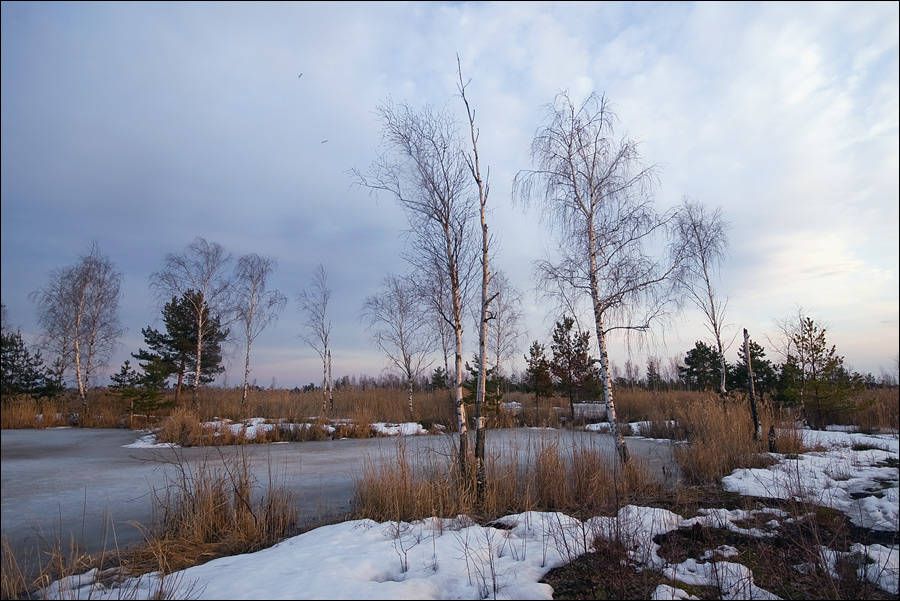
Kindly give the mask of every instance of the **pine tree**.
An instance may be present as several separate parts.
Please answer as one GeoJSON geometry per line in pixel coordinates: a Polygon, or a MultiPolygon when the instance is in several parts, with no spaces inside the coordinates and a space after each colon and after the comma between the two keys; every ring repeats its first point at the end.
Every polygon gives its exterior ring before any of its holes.
{"type": "Polygon", "coordinates": [[[689,388],[703,391],[716,389],[720,385],[721,377],[721,364],[719,355],[715,348],[701,341],[697,341],[694,348],[688,351],[684,359],[684,365],[679,367],[680,375],[689,388]]]}
{"type": "Polygon", "coordinates": [[[432,388],[436,390],[441,389],[448,389],[448,383],[447,374],[446,370],[442,367],[438,367],[433,370],[431,378],[431,384],[432,388]]]}
{"type": "Polygon", "coordinates": [[[524,357],[527,365],[524,376],[524,380],[526,391],[535,394],[535,407],[538,408],[541,397],[549,397],[553,395],[553,386],[550,362],[545,355],[545,347],[535,340],[529,350],[529,355],[524,357]]]}
{"type": "Polygon", "coordinates": [[[164,373],[157,369],[151,369],[140,374],[131,366],[130,361],[126,360],[118,373],[111,376],[112,383],[109,389],[120,394],[122,398],[129,402],[129,416],[132,421],[135,413],[145,413],[166,407],[174,404],[174,400],[170,402],[166,400],[164,392],[165,380],[164,373]]]}
{"type": "Polygon", "coordinates": [[[853,400],[854,394],[864,388],[864,383],[860,374],[852,374],[844,368],[842,356],[837,355],[835,346],[828,346],[826,339],[826,329],[818,325],[810,317],[804,317],[792,338],[792,348],[782,369],[779,398],[787,404],[800,405],[810,425],[821,430],[837,415],[859,409],[853,400]]]}
{"type": "MultiPolygon", "coordinates": [[[[196,359],[198,334],[195,307],[199,301],[195,292],[189,290],[180,297],[175,297],[163,307],[163,319],[166,329],[164,334],[148,326],[141,331],[150,350],[141,349],[131,355],[143,363],[139,365],[145,373],[164,382],[173,376],[177,377],[175,401],[179,400],[183,385],[196,386],[194,366],[196,359]]],[[[212,382],[225,369],[222,365],[222,345],[229,332],[227,328],[222,328],[219,316],[209,317],[209,307],[203,304],[203,319],[204,327],[200,379],[200,385],[212,382]]]]}
{"type": "MultiPolygon", "coordinates": [[[[503,395],[501,391],[501,385],[502,378],[497,375],[497,366],[487,368],[485,375],[485,385],[484,398],[483,402],[486,409],[494,410],[498,409],[503,395]]],[[[479,375],[478,364],[478,358],[476,355],[473,359],[474,367],[467,362],[465,368],[469,375],[469,379],[465,383],[465,387],[468,397],[474,399],[477,393],[477,388],[479,375]]]]}
{"type": "Polygon", "coordinates": [[[44,365],[43,359],[39,350],[33,353],[29,350],[22,337],[20,332],[2,332],[2,340],[0,340],[0,389],[4,402],[19,394],[26,394],[35,399],[55,396],[61,392],[62,388],[56,385],[50,371],[44,365]]]}
{"type": "Polygon", "coordinates": [[[550,367],[552,375],[556,378],[556,386],[559,392],[569,399],[572,419],[575,414],[574,403],[590,399],[596,392],[598,385],[598,379],[589,354],[590,342],[590,334],[586,332],[573,332],[574,324],[574,319],[570,317],[564,317],[562,322],[557,322],[553,334],[553,341],[551,345],[553,356],[550,367]]]}
{"type": "MultiPolygon", "coordinates": [[[[778,371],[771,361],[766,358],[764,347],[751,340],[749,344],[749,350],[754,379],[754,391],[761,396],[774,394],[778,384],[778,371]]],[[[738,349],[738,362],[729,368],[728,381],[729,390],[746,390],[748,386],[748,380],[746,363],[746,357],[742,344],[738,349]]]]}

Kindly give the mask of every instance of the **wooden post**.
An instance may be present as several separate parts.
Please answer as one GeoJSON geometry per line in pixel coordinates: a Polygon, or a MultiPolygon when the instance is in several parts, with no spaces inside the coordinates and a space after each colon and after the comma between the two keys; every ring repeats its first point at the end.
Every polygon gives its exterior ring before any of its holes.
{"type": "Polygon", "coordinates": [[[748,389],[750,405],[754,426],[753,440],[760,440],[761,436],[761,425],[759,419],[756,402],[749,345],[749,335],[747,329],[744,327],[744,346],[745,358],[748,375],[748,389]]]}

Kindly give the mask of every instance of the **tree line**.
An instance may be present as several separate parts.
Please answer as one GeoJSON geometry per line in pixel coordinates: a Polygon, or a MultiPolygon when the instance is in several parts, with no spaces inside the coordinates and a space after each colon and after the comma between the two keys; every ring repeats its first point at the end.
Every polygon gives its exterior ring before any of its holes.
{"type": "MultiPolygon", "coordinates": [[[[536,341],[528,351],[525,379],[536,391],[549,384],[573,404],[591,396],[603,402],[621,461],[628,461],[627,447],[618,426],[614,390],[631,378],[615,374],[608,341],[612,335],[636,336],[663,325],[689,303],[701,310],[713,343],[689,350],[678,376],[688,386],[716,387],[724,402],[732,388],[740,387],[739,366],[725,362],[726,299],[716,287],[718,271],[727,258],[729,225],[719,208],[710,208],[685,196],[679,205],[661,212],[654,203],[661,167],[643,160],[637,142],[617,133],[618,117],[605,94],[592,93],[579,102],[563,90],[545,107],[544,122],[532,138],[531,168],[521,170],[512,181],[512,202],[537,213],[554,242],[547,257],[534,264],[535,284],[558,318],[551,345],[554,358],[542,357],[545,349],[536,341]]],[[[403,256],[409,267],[405,274],[385,274],[378,291],[365,299],[359,313],[373,341],[407,383],[411,411],[413,387],[429,370],[445,382],[457,416],[460,464],[469,457],[468,427],[475,425],[474,459],[479,491],[483,489],[484,411],[497,399],[504,364],[518,352],[522,338],[520,292],[509,284],[493,258],[498,244],[489,231],[490,172],[479,152],[480,132],[457,58],[457,93],[465,117],[459,121],[450,108],[416,107],[387,100],[375,110],[383,132],[383,149],[369,168],[348,171],[354,184],[375,194],[389,194],[408,218],[403,256]],[[474,322],[478,347],[471,363],[466,362],[463,331],[474,322]]],[[[138,349],[111,382],[141,403],[153,403],[161,383],[175,379],[176,399],[187,385],[196,404],[197,389],[221,373],[221,343],[229,336],[239,336],[245,350],[244,400],[249,388],[252,343],[262,330],[275,321],[288,300],[278,291],[265,288],[276,261],[254,254],[234,262],[221,245],[198,238],[181,253],[165,255],[162,268],[150,276],[150,287],[161,309],[165,331],[142,329],[146,347],[138,349]]],[[[52,272],[48,286],[34,293],[42,329],[39,347],[55,359],[46,382],[62,383],[64,373],[74,380],[85,408],[93,378],[123,332],[118,317],[120,274],[95,246],[75,265],[52,272]]],[[[322,412],[333,409],[330,296],[325,267],[319,264],[310,286],[295,298],[305,317],[300,336],[322,361],[322,412]]],[[[835,379],[842,359],[809,359],[822,353],[800,346],[792,337],[816,334],[818,325],[801,321],[787,337],[778,381],[789,375],[800,382],[798,402],[805,403],[820,380],[835,379]]],[[[759,348],[751,345],[744,358],[760,391],[768,395],[767,366],[759,348]]],[[[661,385],[661,368],[651,360],[646,379],[650,388],[661,385]]]]}

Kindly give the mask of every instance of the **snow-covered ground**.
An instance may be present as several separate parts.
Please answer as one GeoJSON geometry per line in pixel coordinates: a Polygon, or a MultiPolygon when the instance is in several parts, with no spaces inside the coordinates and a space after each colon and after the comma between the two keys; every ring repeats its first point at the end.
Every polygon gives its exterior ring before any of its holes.
{"type": "MultiPolygon", "coordinates": [[[[695,516],[682,516],[663,509],[628,505],[615,517],[597,517],[583,521],[556,512],[530,512],[506,516],[488,525],[478,525],[466,516],[449,519],[434,518],[410,523],[357,520],[321,527],[255,553],[222,558],[163,577],[154,573],[118,582],[95,570],[54,583],[44,591],[45,598],[114,599],[123,598],[154,599],[161,588],[172,599],[552,599],[552,587],[539,582],[551,569],[564,565],[585,552],[596,538],[615,538],[627,545],[632,563],[661,571],[672,582],[719,587],[723,599],[772,599],[777,597],[756,585],[750,570],[733,559],[737,550],[724,545],[674,565],[660,557],[654,536],[693,525],[732,530],[749,536],[766,537],[777,534],[781,520],[792,519],[779,508],[746,511],[705,508],[695,516]],[[762,514],[766,528],[746,528],[739,525],[752,517],[757,524],[762,514]]],[[[843,511],[856,524],[873,530],[898,532],[898,435],[868,435],[837,431],[804,431],[804,442],[825,449],[796,456],[772,455],[779,461],[768,469],[740,469],[723,479],[724,488],[746,495],[786,499],[797,498],[843,511]]],[[[865,558],[858,573],[888,593],[898,594],[898,548],[874,544],[854,546],[849,552],[865,558]]],[[[692,598],[682,588],[663,584],[654,593],[655,600],[692,598]]],[[[405,435],[421,433],[418,424],[377,424],[386,433],[405,435]]],[[[822,556],[832,566],[846,553],[822,548],[822,556]]],[[[267,427],[261,421],[251,423],[250,428],[267,427]]],[[[632,424],[632,431],[640,432],[640,424],[632,424]]],[[[145,439],[135,444],[154,444],[145,439]]]]}

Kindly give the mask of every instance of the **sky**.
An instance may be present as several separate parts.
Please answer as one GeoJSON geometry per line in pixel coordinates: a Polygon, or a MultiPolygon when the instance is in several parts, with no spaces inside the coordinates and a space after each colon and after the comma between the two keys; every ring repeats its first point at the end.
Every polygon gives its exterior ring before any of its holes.
{"type": "MultiPolygon", "coordinates": [[[[492,263],[521,293],[524,329],[516,370],[533,339],[548,345],[557,315],[534,294],[532,265],[552,250],[553,239],[539,215],[511,201],[512,180],[531,165],[529,147],[547,106],[561,90],[579,99],[593,92],[609,97],[619,118],[617,133],[639,141],[643,161],[661,167],[655,202],[664,211],[687,197],[722,210],[729,223],[729,255],[714,279],[718,297],[727,300],[727,359],[734,362],[743,327],[778,360],[766,337],[777,336],[776,322],[802,310],[827,327],[827,338],[853,371],[896,374],[898,351],[898,236],[900,73],[897,2],[756,3],[726,2],[361,2],[235,3],[2,2],[0,245],[2,296],[10,324],[31,342],[39,332],[31,293],[47,285],[52,270],[74,264],[96,244],[122,274],[121,319],[127,330],[109,364],[111,374],[143,344],[142,327],[160,327],[160,308],[150,293],[149,279],[169,253],[181,253],[197,236],[221,245],[236,258],[251,253],[273,257],[278,267],[267,283],[290,299],[277,324],[264,330],[253,344],[251,384],[293,387],[321,380],[319,356],[299,338],[303,320],[296,301],[321,263],[333,294],[329,307],[334,376],[378,375],[386,365],[359,319],[362,304],[388,273],[403,274],[406,217],[393,198],[355,187],[351,169],[367,170],[382,150],[377,107],[389,99],[417,108],[445,107],[462,117],[463,105],[457,95],[457,57],[476,116],[482,169],[490,169],[489,228],[499,243],[492,263]]],[[[628,346],[622,338],[611,339],[611,362],[683,356],[698,340],[711,341],[700,312],[688,309],[673,323],[654,329],[641,346],[628,346]]],[[[242,351],[236,346],[223,385],[242,384],[242,351]]],[[[464,333],[469,358],[478,346],[474,326],[464,333]]]]}
{"type": "MultiPolygon", "coordinates": [[[[723,599],[779,599],[771,592],[759,586],[736,548],[725,544],[675,564],[661,557],[653,536],[696,526],[725,529],[750,537],[773,536],[792,515],[774,507],[751,510],[701,507],[696,516],[683,516],[664,509],[631,505],[623,506],[615,517],[594,517],[584,521],[556,512],[529,512],[505,516],[488,525],[479,525],[464,515],[454,519],[431,518],[413,522],[376,522],[372,520],[352,520],[317,528],[258,552],[222,558],[169,575],[162,584],[155,573],[107,587],[95,584],[96,570],[57,581],[42,591],[44,599],[151,599],[164,585],[174,599],[552,599],[553,588],[539,582],[551,569],[562,566],[585,552],[585,533],[612,540],[622,540],[634,565],[660,570],[673,584],[657,586],[652,599],[695,599],[681,585],[718,586],[723,599]],[[749,527],[769,517],[764,527],[749,527]]],[[[900,456],[896,434],[868,435],[848,432],[801,430],[805,445],[825,449],[792,456],[773,454],[777,462],[769,468],[739,469],[722,479],[725,490],[765,499],[790,499],[801,491],[810,502],[844,512],[856,526],[896,534],[898,522],[897,468],[886,467],[886,460],[900,456]]],[[[869,557],[858,575],[889,593],[897,594],[900,570],[897,546],[854,543],[848,552],[822,546],[820,556],[835,576],[836,560],[853,552],[869,557]]],[[[393,425],[404,435],[415,434],[418,424],[393,425]]],[[[143,438],[130,446],[155,444],[143,438]]],[[[260,424],[250,419],[247,434],[260,424]]]]}

